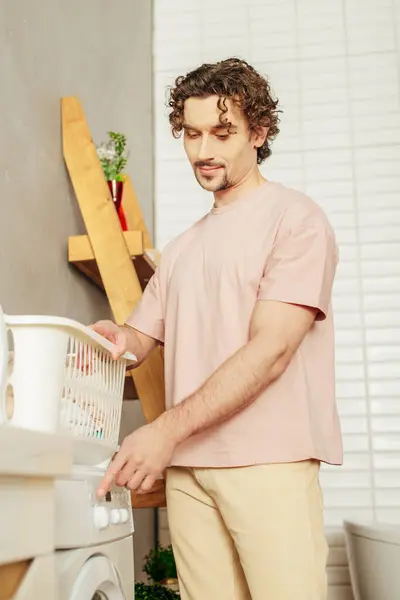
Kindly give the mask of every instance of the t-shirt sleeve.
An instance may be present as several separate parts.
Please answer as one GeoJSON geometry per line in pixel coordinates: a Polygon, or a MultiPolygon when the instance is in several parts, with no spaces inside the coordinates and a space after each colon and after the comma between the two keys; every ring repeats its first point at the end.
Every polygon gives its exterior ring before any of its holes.
{"type": "Polygon", "coordinates": [[[277,236],[274,248],[266,264],[259,288],[258,295],[258,300],[274,300],[318,309],[316,320],[325,320],[330,305],[332,289],[338,259],[338,255],[334,232],[322,214],[315,213],[302,219],[298,219],[277,236]]]}
{"type": "Polygon", "coordinates": [[[162,300],[159,269],[157,269],[149,281],[144,291],[140,301],[126,321],[126,324],[146,335],[164,343],[164,320],[162,306],[162,300]]]}

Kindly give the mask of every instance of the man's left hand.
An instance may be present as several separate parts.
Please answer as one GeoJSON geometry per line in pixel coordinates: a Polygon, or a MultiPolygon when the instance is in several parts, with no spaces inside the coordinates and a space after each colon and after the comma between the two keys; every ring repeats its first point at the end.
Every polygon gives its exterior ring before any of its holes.
{"type": "Polygon", "coordinates": [[[170,463],[172,455],[177,443],[172,435],[155,421],[138,429],[125,438],[120,449],[109,466],[97,491],[98,497],[103,497],[109,490],[113,482],[120,486],[124,486],[139,493],[145,493],[149,492],[158,478],[162,477],[163,472],[170,463]]]}

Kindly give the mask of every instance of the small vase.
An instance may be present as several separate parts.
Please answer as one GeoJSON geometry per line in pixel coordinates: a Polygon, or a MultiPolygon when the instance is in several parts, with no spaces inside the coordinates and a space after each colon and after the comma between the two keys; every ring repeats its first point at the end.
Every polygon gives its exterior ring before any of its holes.
{"type": "Polygon", "coordinates": [[[123,209],[122,205],[123,189],[124,184],[123,181],[112,180],[108,180],[107,182],[111,195],[113,201],[118,215],[122,230],[125,231],[128,229],[125,215],[123,209]]]}
{"type": "Polygon", "coordinates": [[[179,592],[179,586],[178,579],[176,578],[168,578],[159,582],[161,585],[170,590],[175,592],[179,592]]]}

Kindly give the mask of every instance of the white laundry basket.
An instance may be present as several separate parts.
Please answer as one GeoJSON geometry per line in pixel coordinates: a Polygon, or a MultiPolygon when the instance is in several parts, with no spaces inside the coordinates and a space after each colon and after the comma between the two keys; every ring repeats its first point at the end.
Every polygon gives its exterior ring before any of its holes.
{"type": "Polygon", "coordinates": [[[89,328],[69,319],[45,316],[5,316],[0,309],[0,422],[24,428],[73,436],[74,462],[81,465],[97,465],[109,460],[117,449],[123,396],[126,366],[136,361],[136,356],[127,352],[117,361],[113,360],[110,353],[113,348],[113,344],[89,328]],[[13,354],[9,352],[7,330],[11,332],[14,344],[13,354]]]}

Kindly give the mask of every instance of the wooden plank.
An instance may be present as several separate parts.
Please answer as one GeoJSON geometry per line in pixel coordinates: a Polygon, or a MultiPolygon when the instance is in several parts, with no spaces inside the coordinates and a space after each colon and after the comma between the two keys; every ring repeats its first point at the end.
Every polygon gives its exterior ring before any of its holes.
{"type": "MultiPolygon", "coordinates": [[[[100,289],[104,291],[104,287],[97,263],[88,236],[73,236],[69,238],[68,249],[68,260],[72,264],[86,276],[92,280],[100,289]]],[[[154,264],[148,256],[148,249],[144,255],[142,232],[123,232],[131,258],[134,262],[135,269],[142,291],[143,291],[154,272],[155,268],[154,264]]],[[[157,251],[151,250],[153,256],[158,256],[157,251]]]]}
{"type": "MultiPolygon", "coordinates": [[[[93,259],[89,261],[80,261],[71,263],[87,277],[91,279],[103,292],[104,290],[103,282],[98,268],[97,261],[93,259]]],[[[144,290],[150,278],[154,272],[142,255],[138,257],[133,257],[135,268],[139,281],[142,290],[144,290]]]]}
{"type": "MultiPolygon", "coordinates": [[[[94,254],[89,237],[86,235],[81,235],[77,236],[70,236],[68,240],[68,260],[73,263],[77,262],[95,260],[94,254]]],[[[142,255],[144,251],[143,238],[143,233],[139,230],[135,231],[127,231],[123,233],[130,257],[142,255]]]]}
{"type": "Polygon", "coordinates": [[[159,508],[166,506],[165,480],[157,480],[154,485],[151,491],[147,494],[139,494],[135,492],[131,492],[131,501],[132,507],[137,509],[142,508],[159,508]]]}
{"type": "Polygon", "coordinates": [[[143,291],[144,290],[154,273],[154,270],[152,266],[150,266],[144,255],[133,258],[136,272],[139,279],[141,285],[143,291]]]}
{"type": "MultiPolygon", "coordinates": [[[[65,160],[97,263],[102,281],[116,322],[123,323],[142,297],[142,289],[130,256],[109,191],[85,117],[81,104],[76,97],[62,98],[62,115],[63,149],[65,160]]],[[[131,371],[146,420],[150,422],[156,418],[165,410],[164,389],[164,373],[162,357],[158,347],[139,368],[131,371]]]]}
{"type": "Polygon", "coordinates": [[[129,370],[126,374],[124,382],[124,389],[123,396],[124,400],[138,400],[138,395],[135,387],[133,378],[131,376],[129,370]]]}
{"type": "Polygon", "coordinates": [[[32,561],[30,560],[24,560],[19,562],[0,565],[0,600],[10,600],[14,597],[28,570],[32,561]]]}
{"type": "Polygon", "coordinates": [[[103,291],[104,291],[103,283],[98,269],[97,263],[94,259],[93,261],[77,262],[73,263],[76,268],[80,271],[87,277],[93,281],[93,283],[103,291]]]}
{"type": "MultiPolygon", "coordinates": [[[[92,280],[100,289],[104,290],[103,283],[101,277],[88,235],[81,235],[79,236],[71,236],[68,240],[68,260],[71,263],[86,276],[92,280]]],[[[143,244],[143,233],[140,231],[128,231],[123,233],[129,254],[133,258],[142,255],[144,251],[143,244]]]]}
{"type": "Polygon", "coordinates": [[[144,248],[152,248],[152,245],[149,233],[144,220],[140,205],[138,200],[130,177],[126,175],[124,181],[122,205],[127,221],[128,229],[133,230],[140,230],[143,232],[144,240],[144,248]]]}
{"type": "Polygon", "coordinates": [[[158,250],[154,249],[146,248],[144,252],[144,258],[147,262],[152,268],[154,270],[156,269],[160,262],[161,256],[161,252],[158,250]]]}
{"type": "Polygon", "coordinates": [[[141,290],[133,269],[119,222],[97,155],[85,118],[82,108],[77,98],[62,98],[63,144],[64,156],[75,192],[104,284],[106,292],[118,321],[125,319],[131,306],[135,306],[141,295],[141,290]]]}

